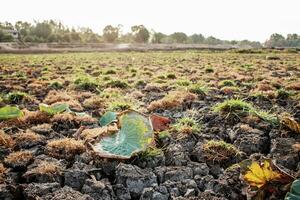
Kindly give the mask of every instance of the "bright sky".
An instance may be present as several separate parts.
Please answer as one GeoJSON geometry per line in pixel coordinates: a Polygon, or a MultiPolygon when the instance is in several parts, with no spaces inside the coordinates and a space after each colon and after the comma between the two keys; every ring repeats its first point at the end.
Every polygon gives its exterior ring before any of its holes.
{"type": "Polygon", "coordinates": [[[33,22],[33,20],[41,21],[47,19],[52,19],[59,20],[70,27],[85,26],[92,28],[96,32],[101,32],[105,25],[110,24],[114,25],[123,24],[125,33],[133,25],[144,24],[147,28],[169,34],[173,32],[180,31],[190,34],[197,33],[201,33],[206,36],[212,35],[220,39],[237,40],[245,39],[256,40],[263,42],[272,34],[276,32],[285,35],[288,33],[296,33],[300,34],[300,0],[146,0],[40,0],[6,0],[1,2],[0,13],[0,22],[6,21],[13,22],[20,20],[33,22]]]}

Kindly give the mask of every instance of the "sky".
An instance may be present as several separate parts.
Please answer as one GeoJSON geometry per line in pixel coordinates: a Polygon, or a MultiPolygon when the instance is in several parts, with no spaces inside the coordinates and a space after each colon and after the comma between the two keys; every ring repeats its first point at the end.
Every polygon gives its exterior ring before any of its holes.
{"type": "Polygon", "coordinates": [[[129,31],[132,25],[144,24],[148,29],[169,34],[176,32],[184,32],[190,35],[194,33],[200,33],[207,37],[211,35],[220,39],[233,40],[239,40],[246,39],[264,42],[273,33],[279,33],[285,35],[289,33],[295,33],[300,34],[300,0],[150,0],[63,0],[8,0],[1,2],[0,13],[0,22],[8,21],[13,23],[19,20],[32,22],[35,20],[39,21],[52,19],[60,21],[70,27],[74,27],[83,26],[92,28],[96,33],[101,33],[103,28],[108,24],[115,25],[122,24],[125,32],[129,31]]]}

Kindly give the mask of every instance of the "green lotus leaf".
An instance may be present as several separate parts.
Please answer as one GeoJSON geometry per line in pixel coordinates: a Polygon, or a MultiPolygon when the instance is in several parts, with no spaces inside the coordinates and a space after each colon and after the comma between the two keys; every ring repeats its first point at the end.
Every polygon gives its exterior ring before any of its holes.
{"type": "Polygon", "coordinates": [[[48,113],[50,115],[52,115],[60,113],[66,111],[68,108],[69,110],[69,105],[67,104],[58,104],[51,106],[44,104],[39,104],[39,107],[40,111],[48,113]]]}
{"type": "Polygon", "coordinates": [[[149,118],[135,111],[130,110],[122,114],[119,118],[119,122],[121,129],[115,134],[109,135],[104,137],[99,142],[94,145],[94,150],[98,152],[102,157],[115,158],[124,159],[128,159],[134,154],[141,151],[145,150],[153,140],[153,130],[151,122],[149,118]]]}
{"type": "Polygon", "coordinates": [[[100,127],[101,126],[105,126],[111,123],[112,122],[117,120],[117,113],[115,112],[109,111],[105,113],[99,120],[100,127]]]}
{"type": "Polygon", "coordinates": [[[18,107],[14,106],[8,106],[7,104],[7,106],[0,108],[0,120],[4,120],[17,118],[23,116],[23,113],[18,107]]]}
{"type": "Polygon", "coordinates": [[[294,181],[291,186],[290,192],[287,193],[285,199],[286,200],[300,200],[300,179],[298,179],[294,181]]]}

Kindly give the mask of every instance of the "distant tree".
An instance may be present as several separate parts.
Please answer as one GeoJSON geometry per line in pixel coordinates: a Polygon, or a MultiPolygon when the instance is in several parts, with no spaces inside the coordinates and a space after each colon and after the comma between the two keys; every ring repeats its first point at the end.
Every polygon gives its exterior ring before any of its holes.
{"type": "Polygon", "coordinates": [[[222,40],[216,38],[212,36],[210,36],[205,39],[205,44],[212,45],[216,45],[224,43],[222,41],[222,40]]]}
{"type": "Polygon", "coordinates": [[[82,38],[81,38],[80,34],[73,29],[71,33],[70,34],[70,41],[73,42],[82,42],[82,38]]]}
{"type": "Polygon", "coordinates": [[[40,41],[45,42],[46,42],[48,38],[51,34],[52,32],[51,25],[45,21],[44,22],[38,23],[36,25],[33,30],[32,29],[34,35],[39,38],[40,41]]]}
{"type": "Polygon", "coordinates": [[[202,34],[194,34],[190,36],[189,35],[188,41],[189,39],[189,43],[198,44],[200,44],[204,42],[205,38],[202,34]]]}
{"type": "Polygon", "coordinates": [[[175,32],[169,36],[172,38],[175,43],[186,43],[188,38],[186,34],[182,32],[175,32]]]}
{"type": "Polygon", "coordinates": [[[270,39],[265,42],[265,46],[270,47],[284,47],[286,42],[284,36],[281,35],[277,33],[275,33],[271,35],[270,38],[270,39]]]}
{"type": "Polygon", "coordinates": [[[165,37],[166,37],[166,35],[160,32],[154,32],[153,37],[152,35],[151,43],[163,43],[162,39],[165,37]]]}
{"type": "Polygon", "coordinates": [[[119,41],[123,43],[130,43],[134,40],[133,39],[132,33],[128,33],[120,35],[119,41]]]}
{"type": "Polygon", "coordinates": [[[298,35],[294,33],[295,34],[288,34],[286,40],[286,45],[289,47],[299,47],[300,45],[300,35],[298,35]]]}
{"type": "Polygon", "coordinates": [[[107,25],[103,30],[103,37],[106,42],[114,42],[118,39],[119,35],[119,27],[114,27],[111,25],[107,25]]]}
{"type": "Polygon", "coordinates": [[[32,30],[32,28],[33,28],[31,24],[27,22],[17,21],[15,24],[15,29],[18,31],[19,35],[19,39],[21,40],[25,38],[25,37],[29,35],[32,30]]]}
{"type": "Polygon", "coordinates": [[[132,26],[131,28],[133,39],[135,42],[140,43],[147,43],[149,39],[150,35],[150,34],[146,27],[142,25],[135,25],[137,26],[132,26]]]}

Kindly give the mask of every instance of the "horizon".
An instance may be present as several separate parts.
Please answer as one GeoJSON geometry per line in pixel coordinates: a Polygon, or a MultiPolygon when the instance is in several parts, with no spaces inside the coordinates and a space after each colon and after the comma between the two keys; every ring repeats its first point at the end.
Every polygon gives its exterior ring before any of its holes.
{"type": "Polygon", "coordinates": [[[131,26],[142,24],[149,30],[170,34],[176,32],[183,32],[189,35],[202,33],[205,37],[213,36],[223,40],[247,40],[264,42],[274,33],[278,33],[285,36],[290,33],[300,33],[300,15],[295,11],[300,7],[300,3],[295,0],[267,0],[263,2],[255,0],[244,2],[236,0],[231,0],[224,2],[214,0],[198,2],[194,0],[188,0],[183,3],[179,1],[168,1],[160,2],[157,0],[151,1],[151,4],[141,4],[141,1],[133,0],[129,2],[115,0],[102,2],[97,2],[93,0],[79,1],[70,3],[66,1],[61,1],[57,0],[42,2],[36,0],[7,2],[2,3],[3,7],[11,7],[18,5],[12,14],[10,9],[4,9],[0,18],[1,23],[7,21],[13,23],[17,21],[24,21],[31,22],[35,21],[54,20],[59,21],[70,28],[85,27],[89,27],[95,32],[101,34],[103,28],[107,25],[117,26],[118,24],[122,24],[124,33],[128,32],[131,26]]]}

